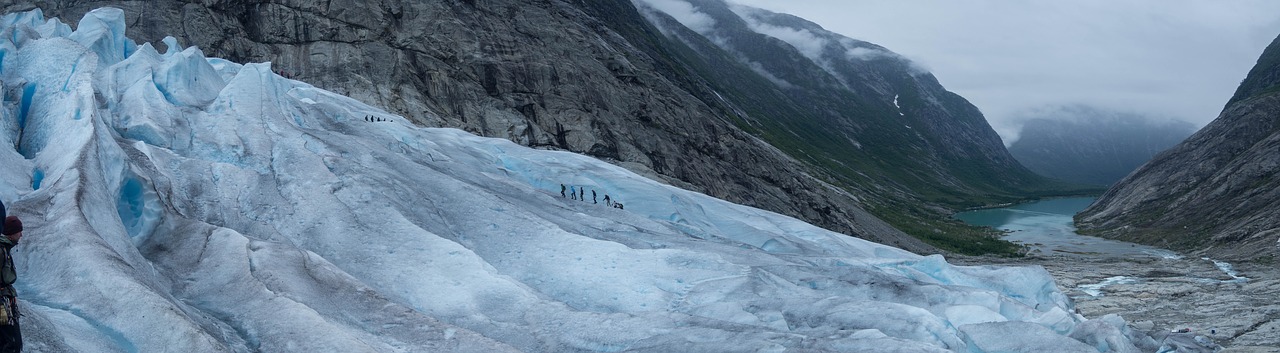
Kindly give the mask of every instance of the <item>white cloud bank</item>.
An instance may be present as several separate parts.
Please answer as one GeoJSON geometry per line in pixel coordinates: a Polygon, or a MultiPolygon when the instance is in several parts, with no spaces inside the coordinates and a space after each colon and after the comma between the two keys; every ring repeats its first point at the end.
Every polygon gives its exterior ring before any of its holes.
{"type": "Polygon", "coordinates": [[[699,11],[690,2],[679,0],[636,0],[632,3],[638,3],[653,9],[667,14],[685,26],[698,33],[706,35],[712,31],[717,23],[708,15],[699,11]]]}

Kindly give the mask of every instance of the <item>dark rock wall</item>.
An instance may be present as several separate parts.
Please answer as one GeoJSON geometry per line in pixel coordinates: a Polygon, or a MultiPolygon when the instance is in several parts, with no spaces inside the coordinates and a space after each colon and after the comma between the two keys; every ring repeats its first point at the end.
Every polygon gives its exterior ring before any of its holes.
{"type": "Polygon", "coordinates": [[[1225,258],[1274,258],[1279,251],[1277,243],[1280,238],[1280,179],[1276,174],[1280,167],[1280,78],[1280,38],[1269,46],[1227,106],[1217,119],[1179,145],[1161,154],[1113,187],[1101,198],[1077,217],[1078,224],[1086,231],[1112,237],[1143,242],[1225,258]]]}

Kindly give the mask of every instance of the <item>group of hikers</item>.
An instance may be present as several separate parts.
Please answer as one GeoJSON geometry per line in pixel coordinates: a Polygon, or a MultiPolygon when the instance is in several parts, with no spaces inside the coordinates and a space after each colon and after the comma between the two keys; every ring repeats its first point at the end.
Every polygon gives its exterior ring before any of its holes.
{"type": "MultiPolygon", "coordinates": [[[[568,186],[567,189],[565,184],[560,184],[562,197],[566,197],[567,197],[573,200],[585,201],[586,187],[568,186]],[[566,189],[568,192],[567,196],[566,195],[566,189]]],[[[607,206],[620,209],[624,209],[624,205],[621,203],[611,199],[609,195],[605,194],[603,199],[607,206]]],[[[597,198],[597,194],[595,190],[591,190],[592,200],[593,204],[598,204],[597,198]]]]}
{"type": "Polygon", "coordinates": [[[370,122],[393,122],[393,120],[385,118],[372,115],[366,115],[364,119],[365,121],[370,122]]]}
{"type": "Polygon", "coordinates": [[[22,348],[22,340],[18,322],[20,316],[17,305],[16,292],[13,286],[17,278],[16,269],[10,252],[13,247],[17,245],[22,235],[23,228],[21,220],[17,216],[7,215],[3,202],[0,202],[0,218],[4,218],[0,225],[0,245],[3,249],[0,253],[0,353],[21,352],[22,348]]]}

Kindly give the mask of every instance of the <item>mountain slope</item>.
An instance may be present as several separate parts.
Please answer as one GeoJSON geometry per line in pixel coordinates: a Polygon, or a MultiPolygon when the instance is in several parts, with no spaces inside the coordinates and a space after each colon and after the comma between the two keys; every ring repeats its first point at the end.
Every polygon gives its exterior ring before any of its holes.
{"type": "MultiPolygon", "coordinates": [[[[782,88],[796,102],[825,105],[815,111],[820,128],[833,129],[844,138],[838,150],[854,155],[831,154],[827,157],[851,164],[861,160],[874,160],[869,169],[891,175],[902,174],[894,180],[921,194],[981,195],[1010,193],[1043,180],[1023,169],[1007,152],[977,109],[962,98],[944,89],[930,73],[883,47],[841,36],[797,17],[741,6],[729,6],[732,13],[741,16],[741,22],[714,15],[718,26],[704,36],[724,39],[720,45],[744,61],[759,63],[762,70],[790,84],[782,88]],[[794,71],[803,71],[812,78],[796,77],[794,71]],[[796,54],[789,57],[776,54],[789,50],[796,54]],[[979,170],[987,172],[980,176],[966,173],[979,170]]],[[[716,0],[695,1],[699,10],[710,11],[726,4],[716,0]]],[[[775,115],[754,118],[784,120],[775,115]]]]}
{"type": "Polygon", "coordinates": [[[531,2],[514,0],[413,2],[388,0],[375,2],[284,2],[230,1],[199,4],[177,1],[96,1],[47,4],[49,14],[73,18],[95,6],[109,3],[130,10],[129,32],[152,44],[179,28],[178,39],[237,62],[272,61],[286,74],[397,112],[428,126],[455,127],[486,136],[505,138],[527,146],[571,151],[598,157],[691,190],[805,219],[825,228],[921,252],[938,251],[866,214],[864,207],[938,246],[970,252],[1011,250],[969,247],[988,238],[960,235],[973,230],[946,223],[947,210],[1064,191],[1016,165],[976,109],[883,48],[834,35],[798,18],[733,7],[719,1],[692,2],[725,26],[714,29],[732,40],[721,46],[680,25],[654,27],[645,18],[664,20],[623,0],[531,2]],[[753,22],[815,33],[830,41],[826,54],[810,58],[787,42],[757,32],[753,22]],[[851,50],[873,60],[843,58],[851,50]]]}
{"type": "Polygon", "coordinates": [[[625,351],[648,352],[834,351],[965,352],[994,346],[1097,353],[1090,341],[1128,348],[1151,339],[1128,331],[1117,317],[1089,321],[1079,316],[1045,271],[1037,267],[963,267],[835,233],[775,213],[737,205],[647,179],[626,169],[578,154],[530,149],[505,140],[478,137],[459,130],[418,128],[400,116],[277,74],[269,63],[237,64],[169,43],[164,53],[124,38],[125,14],[116,8],[91,11],[75,29],[35,12],[5,15],[0,40],[5,97],[0,138],[0,197],[27,223],[26,237],[14,250],[27,347],[50,352],[314,352],[572,352],[625,351]],[[606,194],[627,205],[620,209],[563,197],[558,191],[564,184],[606,194]]]}
{"type": "Polygon", "coordinates": [[[1111,112],[1085,106],[1065,106],[1048,108],[1028,113],[1018,139],[1008,147],[1011,154],[1030,170],[1042,175],[1074,183],[1109,186],[1117,182],[1159,153],[1179,143],[1196,131],[1190,123],[1175,121],[1159,121],[1139,115],[1111,112]]]}
{"type": "Polygon", "coordinates": [[[666,50],[666,44],[627,1],[545,2],[504,0],[483,2],[274,2],[230,1],[201,5],[178,1],[99,1],[47,4],[50,15],[75,18],[89,9],[106,4],[125,8],[130,34],[152,44],[179,28],[178,38],[236,62],[272,61],[281,73],[396,111],[425,126],[455,127],[486,136],[506,138],[526,146],[573,151],[612,161],[679,186],[801,218],[836,231],[924,253],[938,251],[866,213],[855,195],[825,185],[794,159],[738,129],[692,91],[711,95],[700,79],[680,74],[679,62],[638,48],[666,50]],[[629,38],[609,29],[612,22],[640,26],[629,38]]]}
{"type": "Polygon", "coordinates": [[[1225,258],[1274,258],[1280,250],[1280,207],[1280,179],[1275,175],[1280,166],[1280,127],[1275,116],[1280,115],[1280,38],[1276,39],[1264,52],[1218,118],[1179,145],[1161,154],[1113,187],[1096,202],[1077,217],[1078,224],[1088,232],[1124,239],[1162,245],[1181,250],[1190,250],[1225,258]]]}
{"type": "Polygon", "coordinates": [[[640,9],[665,35],[692,49],[676,53],[713,87],[717,97],[729,104],[738,125],[830,176],[833,184],[855,190],[866,198],[874,213],[938,246],[970,246],[982,239],[951,237],[966,230],[940,222],[936,208],[960,208],[1082,189],[1050,181],[1026,170],[1012,158],[976,108],[962,98],[944,89],[930,73],[882,47],[837,35],[803,19],[752,8],[730,5],[718,0],[691,1],[692,9],[676,9],[686,16],[690,10],[700,20],[687,24],[657,7],[671,2],[636,1],[640,9]]]}

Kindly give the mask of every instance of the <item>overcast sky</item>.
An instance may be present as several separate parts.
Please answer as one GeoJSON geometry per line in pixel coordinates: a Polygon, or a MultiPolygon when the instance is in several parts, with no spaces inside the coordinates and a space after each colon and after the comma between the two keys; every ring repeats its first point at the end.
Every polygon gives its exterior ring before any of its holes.
{"type": "Polygon", "coordinates": [[[1007,141],[1017,137],[1017,111],[1049,105],[1082,103],[1110,109],[1183,120],[1202,126],[1215,118],[1268,43],[1280,35],[1280,0],[1073,0],[1069,1],[1047,0],[729,0],[741,4],[797,15],[845,36],[882,45],[927,67],[946,88],[967,98],[984,112],[989,122],[1007,141]]]}

